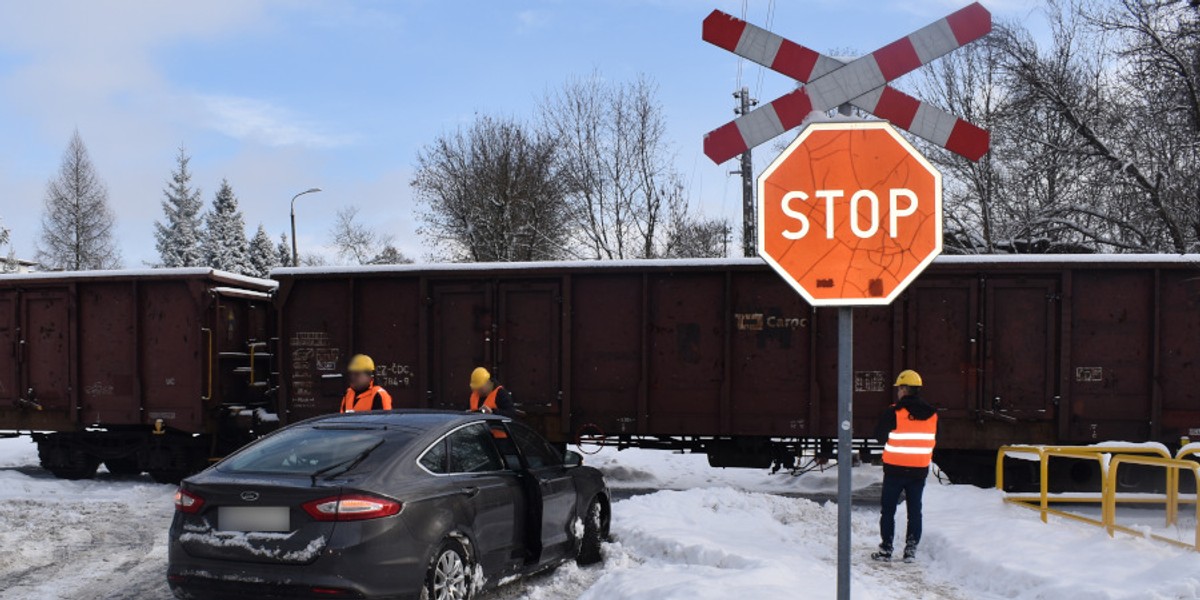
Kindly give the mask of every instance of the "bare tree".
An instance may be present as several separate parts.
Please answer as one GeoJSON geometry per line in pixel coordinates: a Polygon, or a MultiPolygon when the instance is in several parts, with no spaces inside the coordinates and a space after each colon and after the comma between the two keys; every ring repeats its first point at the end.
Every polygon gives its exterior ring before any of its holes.
{"type": "Polygon", "coordinates": [[[973,162],[919,140],[917,144],[944,175],[945,208],[947,247],[964,252],[995,252],[997,244],[996,203],[1004,201],[1007,179],[1001,166],[1009,157],[1011,145],[1004,129],[1008,99],[1005,89],[995,80],[999,77],[1000,51],[992,39],[987,38],[942,58],[923,69],[924,78],[920,85],[921,97],[953,114],[959,115],[991,132],[991,151],[977,162],[973,162]]]}
{"type": "Polygon", "coordinates": [[[567,205],[563,201],[564,186],[556,168],[556,145],[550,137],[537,134],[514,120],[479,116],[471,126],[440,137],[419,153],[413,187],[422,209],[420,233],[431,242],[433,258],[472,262],[554,260],[569,254],[567,205]]]}
{"type": "Polygon", "coordinates": [[[337,249],[339,258],[343,261],[361,265],[372,264],[400,264],[413,262],[394,247],[392,235],[381,233],[359,220],[360,210],[354,206],[345,206],[338,211],[334,226],[329,233],[332,245],[337,249]]]}
{"type": "Polygon", "coordinates": [[[1002,31],[1007,83],[1014,95],[1014,109],[1036,115],[1050,115],[1065,126],[1065,134],[1056,140],[1034,140],[1060,159],[1075,161],[1075,169],[1060,182],[1071,189],[1056,211],[1043,217],[1041,224],[1102,250],[1186,252],[1196,247],[1200,231],[1200,187],[1195,165],[1200,164],[1200,140],[1195,123],[1200,112],[1194,100],[1197,86],[1197,11],[1181,2],[1120,0],[1105,4],[1047,2],[1047,12],[1053,36],[1049,49],[1040,48],[1031,35],[1016,26],[1002,31]]]}
{"type": "Polygon", "coordinates": [[[360,210],[354,206],[346,206],[339,209],[333,226],[329,233],[331,243],[337,250],[338,257],[344,262],[356,264],[367,264],[373,256],[377,254],[383,244],[391,240],[385,240],[382,235],[366,225],[357,220],[360,210]]]}
{"type": "Polygon", "coordinates": [[[917,142],[944,175],[947,251],[969,253],[1091,251],[1086,238],[1063,224],[1071,222],[1070,208],[1084,190],[1080,176],[1080,160],[1061,150],[1072,143],[1073,129],[1058,113],[1041,105],[1022,102],[1007,83],[1004,33],[997,33],[946,57],[926,68],[920,89],[923,98],[990,131],[991,139],[990,152],[976,163],[922,141],[917,142]]]}
{"type": "Polygon", "coordinates": [[[731,228],[728,220],[718,219],[710,219],[690,214],[686,207],[678,206],[672,210],[669,231],[661,256],[665,258],[723,258],[728,256],[731,228]]]}
{"type": "Polygon", "coordinates": [[[37,261],[49,270],[78,270],[119,268],[121,260],[113,238],[115,219],[109,207],[107,189],[99,178],[79,133],[75,130],[64,154],[58,175],[47,183],[45,195],[41,238],[36,248],[37,261]]]}
{"type": "Polygon", "coordinates": [[[2,219],[0,219],[0,253],[4,254],[0,259],[0,273],[8,273],[15,272],[18,267],[17,261],[15,255],[15,249],[10,245],[6,254],[3,251],[4,247],[10,243],[10,230],[2,225],[2,219]]]}
{"type": "Polygon", "coordinates": [[[670,206],[683,202],[684,189],[672,163],[673,157],[666,136],[665,116],[656,96],[657,86],[644,76],[628,83],[607,83],[597,72],[588,77],[573,79],[545,99],[542,108],[543,125],[549,135],[559,141],[559,171],[566,185],[574,242],[587,255],[601,259],[648,258],[663,255],[669,236],[670,206]]]}
{"type": "Polygon", "coordinates": [[[674,167],[672,150],[667,138],[665,114],[658,100],[656,84],[644,76],[625,83],[607,83],[598,72],[587,77],[572,79],[544,100],[541,113],[543,127],[559,144],[557,156],[558,170],[565,182],[573,245],[579,254],[599,259],[612,259],[724,255],[726,223],[693,216],[682,179],[674,167]]]}

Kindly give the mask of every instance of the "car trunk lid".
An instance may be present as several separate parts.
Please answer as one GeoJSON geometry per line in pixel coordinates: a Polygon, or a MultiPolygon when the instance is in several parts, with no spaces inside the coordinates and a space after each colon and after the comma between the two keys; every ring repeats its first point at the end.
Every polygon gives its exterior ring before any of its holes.
{"type": "Polygon", "coordinates": [[[282,564],[309,564],[316,560],[331,538],[337,522],[317,520],[303,508],[306,503],[340,497],[340,487],[324,486],[312,487],[308,478],[293,485],[284,485],[275,480],[268,484],[248,479],[236,482],[186,484],[183,491],[200,499],[203,503],[195,513],[182,513],[179,542],[188,554],[200,558],[282,564]]]}

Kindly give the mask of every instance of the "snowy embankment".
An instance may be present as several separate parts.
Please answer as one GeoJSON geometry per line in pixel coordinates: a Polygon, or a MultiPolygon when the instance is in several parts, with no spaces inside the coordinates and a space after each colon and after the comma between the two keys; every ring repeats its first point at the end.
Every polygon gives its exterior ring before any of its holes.
{"type": "MultiPolygon", "coordinates": [[[[709,466],[706,455],[655,450],[628,449],[619,451],[611,448],[604,448],[595,454],[585,457],[585,464],[602,470],[610,488],[626,490],[682,490],[702,488],[727,487],[748,491],[779,494],[816,495],[837,494],[837,463],[830,462],[823,470],[815,470],[796,477],[782,471],[773,475],[766,470],[734,468],[713,468],[709,466]]],[[[857,491],[882,481],[882,471],[880,467],[865,465],[854,469],[851,486],[857,491]]]]}
{"type": "Polygon", "coordinates": [[[172,515],[174,486],[152,483],[148,478],[116,479],[102,472],[94,481],[59,481],[37,467],[36,447],[28,438],[0,439],[0,596],[6,600],[133,598],[152,600],[172,598],[165,581],[167,531],[172,515]]]}
{"type": "MultiPolygon", "coordinates": [[[[479,599],[561,600],[758,598],[827,599],[836,595],[836,505],[778,495],[782,493],[830,493],[836,488],[836,469],[794,477],[749,470],[708,468],[703,456],[654,451],[603,452],[587,460],[610,474],[611,485],[628,489],[681,488],[636,496],[614,504],[613,542],[606,545],[605,564],[583,569],[567,564],[550,574],[511,584],[479,599]]],[[[933,599],[1123,600],[1200,598],[1200,553],[1121,535],[1111,540],[1101,529],[1059,519],[1043,525],[1034,511],[1004,504],[996,491],[939,484],[931,478],[926,494],[926,531],[918,564],[876,564],[868,556],[877,542],[877,511],[858,507],[853,516],[853,597],[858,600],[933,599]]],[[[5,600],[56,598],[170,598],[164,581],[166,528],[171,517],[171,486],[154,485],[147,479],[119,480],[102,475],[92,482],[58,482],[36,468],[36,454],[28,440],[0,440],[0,589],[5,600]]],[[[855,468],[855,487],[864,488],[879,480],[879,468],[855,468]]],[[[904,508],[898,516],[903,531],[904,508]]]]}

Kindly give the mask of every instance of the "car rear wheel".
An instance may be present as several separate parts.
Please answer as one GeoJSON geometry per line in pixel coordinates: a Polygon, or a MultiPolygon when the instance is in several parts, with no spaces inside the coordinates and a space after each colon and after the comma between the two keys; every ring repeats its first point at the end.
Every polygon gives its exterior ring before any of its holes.
{"type": "Polygon", "coordinates": [[[422,594],[422,600],[469,600],[473,595],[472,571],[465,549],[457,540],[447,540],[441,545],[430,564],[422,594]]]}
{"type": "Polygon", "coordinates": [[[583,526],[583,534],[576,561],[578,565],[584,566],[598,563],[602,561],[601,546],[604,528],[603,523],[603,506],[598,498],[594,498],[591,502],[585,515],[583,526]]]}

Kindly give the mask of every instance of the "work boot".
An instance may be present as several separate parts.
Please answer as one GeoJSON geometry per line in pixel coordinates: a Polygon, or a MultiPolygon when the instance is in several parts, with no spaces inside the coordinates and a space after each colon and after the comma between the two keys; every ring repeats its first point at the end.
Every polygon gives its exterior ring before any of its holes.
{"type": "Polygon", "coordinates": [[[903,556],[903,561],[906,563],[910,563],[915,562],[916,558],[916,553],[917,545],[914,543],[907,543],[904,549],[903,556]]]}
{"type": "Polygon", "coordinates": [[[876,561],[883,562],[890,562],[892,558],[892,548],[880,544],[879,550],[871,554],[871,558],[876,561]]]}

